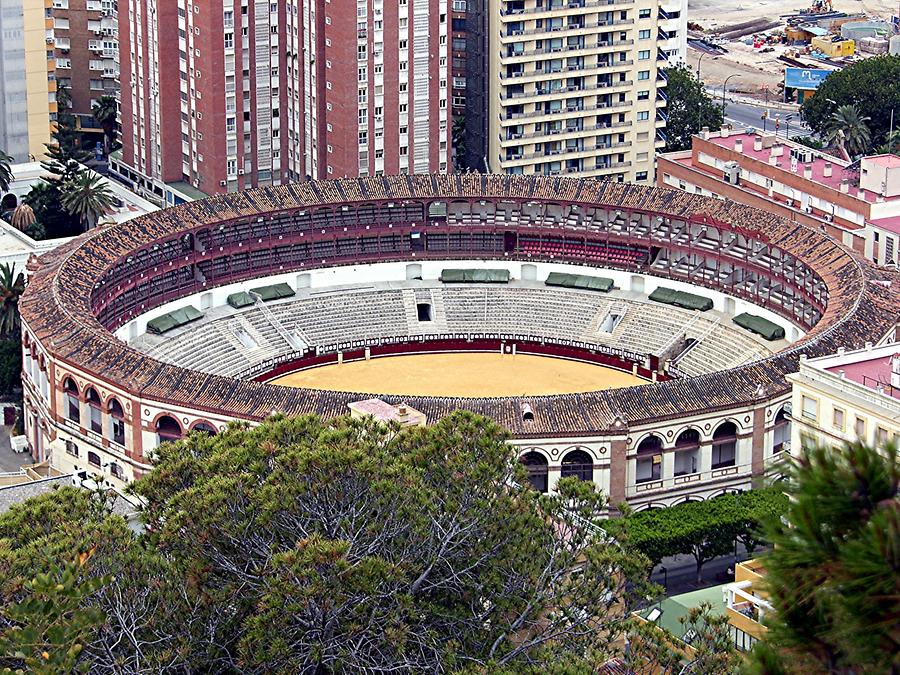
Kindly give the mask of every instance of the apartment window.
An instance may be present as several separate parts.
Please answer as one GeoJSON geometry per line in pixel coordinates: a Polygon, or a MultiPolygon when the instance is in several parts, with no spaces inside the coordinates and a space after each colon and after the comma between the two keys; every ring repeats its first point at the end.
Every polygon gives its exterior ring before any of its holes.
{"type": "Polygon", "coordinates": [[[730,466],[734,466],[736,462],[737,428],[734,423],[729,422],[725,422],[716,429],[713,436],[711,468],[715,469],[730,466]]]}
{"type": "Polygon", "coordinates": [[[638,74],[638,80],[642,80],[645,81],[650,79],[650,72],[649,70],[645,70],[643,71],[639,71],[638,74]]]}
{"type": "Polygon", "coordinates": [[[636,181],[646,181],[648,178],[648,172],[646,171],[638,171],[640,172],[636,172],[636,181]]]}
{"type": "Polygon", "coordinates": [[[876,439],[875,437],[876,446],[880,448],[885,446],[888,442],[888,433],[886,429],[880,426],[878,426],[876,430],[876,439]]]}
{"type": "Polygon", "coordinates": [[[842,409],[834,407],[833,412],[832,426],[836,429],[840,431],[844,431],[845,421],[845,411],[842,409]]]}
{"type": "Polygon", "coordinates": [[[640,50],[638,54],[638,59],[641,60],[649,60],[650,56],[650,50],[640,50]]]}
{"type": "Polygon", "coordinates": [[[866,436],[866,422],[864,418],[856,417],[855,421],[854,430],[857,437],[861,440],[865,440],[866,436]]]}
{"type": "Polygon", "coordinates": [[[807,419],[814,421],[817,419],[817,400],[806,396],[802,396],[802,416],[807,419]]]}
{"type": "Polygon", "coordinates": [[[65,440],[65,449],[66,453],[74,457],[79,457],[79,450],[77,445],[73,442],[69,440],[65,440]]]}
{"type": "Polygon", "coordinates": [[[638,91],[637,96],[637,100],[640,101],[649,100],[649,90],[641,90],[643,91],[638,91]]]}
{"type": "Polygon", "coordinates": [[[651,16],[651,11],[648,7],[648,9],[640,9],[639,12],[638,18],[641,19],[650,18],[651,16]]]}
{"type": "Polygon", "coordinates": [[[644,29],[639,31],[638,35],[639,39],[649,39],[651,36],[651,31],[648,29],[644,29]]]}
{"type": "Polygon", "coordinates": [[[639,111],[637,114],[637,121],[647,121],[649,118],[649,112],[647,111],[639,111]]]}
{"type": "Polygon", "coordinates": [[[101,461],[99,455],[93,451],[89,451],[87,455],[88,463],[93,466],[99,468],[101,467],[101,461]]]}

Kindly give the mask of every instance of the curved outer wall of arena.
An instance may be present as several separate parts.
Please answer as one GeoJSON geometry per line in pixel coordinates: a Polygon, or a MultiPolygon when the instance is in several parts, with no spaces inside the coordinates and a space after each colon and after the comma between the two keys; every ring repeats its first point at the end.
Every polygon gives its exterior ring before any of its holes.
{"type": "Polygon", "coordinates": [[[798,341],[780,353],[730,370],[624,389],[567,395],[493,399],[404,397],[432,421],[458,408],[486,414],[510,429],[538,484],[550,490],[562,474],[592,479],[615,503],[627,500],[638,508],[700,498],[748,486],[784,453],[789,389],[783,375],[794,371],[801,352],[813,356],[879,341],[895,327],[898,298],[881,284],[878,272],[821,233],[739,204],[669,190],[576,179],[473,175],[411,176],[303,183],[233,194],[188,204],[86,234],[33,263],[31,281],[20,303],[23,321],[25,427],[35,460],[59,457],[119,485],[150,470],[149,455],[159,442],[193,429],[216,430],[235,419],[257,423],[274,412],[344,415],[348,403],[367,395],[286,388],[192,371],[154,360],[114,336],[157,307],[213,288],[279,274],[366,263],[471,260],[563,263],[651,275],[725,293],[771,311],[804,332],[798,341]]]}

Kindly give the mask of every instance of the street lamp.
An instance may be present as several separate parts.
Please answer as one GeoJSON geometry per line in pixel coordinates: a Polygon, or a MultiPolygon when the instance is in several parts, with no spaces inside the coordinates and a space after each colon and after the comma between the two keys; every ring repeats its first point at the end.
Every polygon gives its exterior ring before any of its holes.
{"type": "Polygon", "coordinates": [[[727,76],[723,84],[722,103],[722,112],[724,117],[726,109],[726,97],[727,85],[728,81],[734,77],[738,77],[741,75],[738,73],[734,73],[728,76],[727,76]]]}
{"type": "Polygon", "coordinates": [[[664,566],[660,566],[660,570],[664,575],[664,589],[667,593],[668,588],[666,587],[668,586],[667,581],[667,575],[668,569],[664,566]]]}
{"type": "Polygon", "coordinates": [[[697,79],[702,82],[701,75],[701,66],[703,57],[707,54],[707,52],[702,50],[700,52],[700,56],[698,60],[697,79]]]}

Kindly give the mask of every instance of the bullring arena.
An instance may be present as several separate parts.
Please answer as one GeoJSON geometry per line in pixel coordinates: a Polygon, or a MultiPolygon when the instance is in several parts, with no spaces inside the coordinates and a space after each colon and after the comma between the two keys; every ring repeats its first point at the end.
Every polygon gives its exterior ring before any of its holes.
{"type": "Polygon", "coordinates": [[[62,470],[88,470],[119,486],[151,469],[149,456],[158,444],[193,430],[216,434],[232,419],[257,423],[273,413],[341,415],[355,402],[376,398],[420,411],[432,422],[459,408],[487,415],[508,428],[537,489],[552,490],[561,475],[593,481],[617,503],[626,500],[639,509],[747,488],[789,449],[788,373],[795,371],[801,355],[816,356],[881,340],[895,326],[896,301],[876,270],[820,232],[735,203],[671,190],[582,179],[465,174],[390,177],[302,183],[213,197],[90,232],[38,260],[22,302],[26,432],[36,461],[50,458],[62,470]]]}

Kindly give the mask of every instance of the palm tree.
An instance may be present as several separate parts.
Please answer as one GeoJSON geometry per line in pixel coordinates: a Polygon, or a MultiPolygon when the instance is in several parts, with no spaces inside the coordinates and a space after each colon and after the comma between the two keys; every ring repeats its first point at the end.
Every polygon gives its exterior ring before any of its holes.
{"type": "Polygon", "coordinates": [[[25,289],[25,280],[22,272],[16,273],[14,264],[2,263],[0,267],[0,336],[9,337],[18,335],[20,324],[18,305],[19,298],[25,289]]]}
{"type": "Polygon", "coordinates": [[[900,151],[900,130],[894,130],[887,135],[884,143],[877,147],[877,152],[880,154],[898,154],[900,151]]]}
{"type": "Polygon", "coordinates": [[[115,197],[100,175],[84,170],[77,174],[64,186],[61,201],[64,208],[70,215],[79,219],[85,229],[89,229],[95,226],[104,212],[115,204],[115,197]]]}
{"type": "Polygon", "coordinates": [[[846,159],[861,154],[867,150],[871,140],[869,128],[866,123],[871,119],[867,116],[863,116],[855,105],[840,105],[831,115],[825,130],[825,134],[827,142],[838,147],[846,159]]]}
{"type": "Polygon", "coordinates": [[[17,229],[24,232],[28,227],[35,223],[36,219],[35,213],[31,206],[24,202],[21,202],[13,212],[11,219],[11,225],[17,229]]]}
{"type": "Polygon", "coordinates": [[[96,121],[102,126],[105,135],[104,140],[107,152],[111,149],[111,145],[115,140],[115,130],[118,113],[116,101],[114,97],[108,96],[103,96],[95,102],[92,108],[92,114],[96,121]]]}
{"type": "Polygon", "coordinates": [[[10,166],[13,160],[11,156],[0,150],[0,192],[5,192],[8,190],[13,178],[12,172],[10,166]]]}

